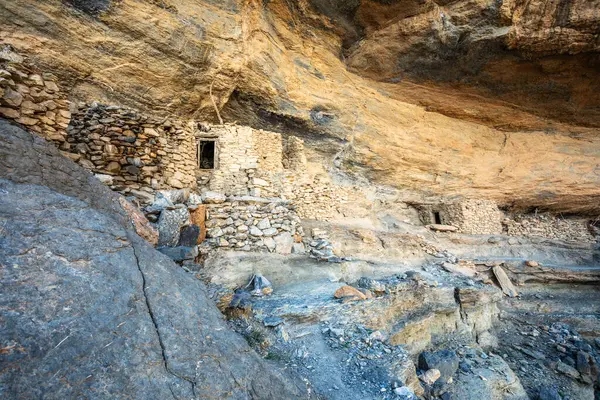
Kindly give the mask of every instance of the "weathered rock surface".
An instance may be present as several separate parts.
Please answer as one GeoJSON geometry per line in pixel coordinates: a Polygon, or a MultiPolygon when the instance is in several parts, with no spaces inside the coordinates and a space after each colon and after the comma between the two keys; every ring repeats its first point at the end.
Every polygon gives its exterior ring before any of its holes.
{"type": "Polygon", "coordinates": [[[307,394],[286,377],[274,371],[251,350],[242,338],[228,329],[221,315],[207,295],[204,285],[154,249],[134,233],[126,214],[119,206],[118,197],[80,167],[62,158],[46,143],[0,121],[0,257],[2,289],[0,300],[0,398],[119,398],[148,399],[181,398],[305,398],[307,394]]]}
{"type": "Polygon", "coordinates": [[[190,223],[190,214],[186,207],[180,207],[182,208],[166,209],[161,212],[158,222],[157,227],[159,234],[158,244],[162,246],[176,246],[179,241],[181,228],[190,223]]]}
{"type": "Polygon", "coordinates": [[[418,363],[418,367],[426,371],[434,369],[438,371],[439,373],[438,377],[442,378],[446,381],[452,377],[458,368],[459,360],[455,352],[447,350],[442,350],[437,352],[424,352],[419,355],[418,363]]]}
{"type": "Polygon", "coordinates": [[[25,1],[0,3],[3,41],[25,50],[59,76],[64,88],[77,98],[125,104],[162,113],[217,119],[209,91],[224,119],[310,138],[309,148],[332,155],[340,152],[335,164],[345,172],[380,183],[428,193],[486,198],[520,207],[541,207],[559,211],[598,213],[599,181],[596,158],[600,145],[595,129],[599,125],[597,63],[598,5],[591,1],[544,2],[486,1],[438,3],[359,1],[303,1],[299,6],[282,0],[259,3],[236,0],[157,3],[151,2],[113,2],[97,13],[71,4],[104,2],[25,1]],[[431,78],[444,80],[448,85],[428,82],[431,78]]]}

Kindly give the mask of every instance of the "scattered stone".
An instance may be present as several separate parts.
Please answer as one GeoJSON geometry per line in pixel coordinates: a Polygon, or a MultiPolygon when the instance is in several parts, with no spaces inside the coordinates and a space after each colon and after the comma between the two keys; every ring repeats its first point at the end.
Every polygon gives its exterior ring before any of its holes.
{"type": "Polygon", "coordinates": [[[157,192],[157,197],[159,193],[161,197],[165,199],[171,204],[181,204],[186,203],[190,195],[189,190],[185,189],[178,189],[176,190],[162,190],[157,192]]]}
{"type": "Polygon", "coordinates": [[[527,348],[518,346],[513,346],[517,349],[523,353],[533,358],[540,360],[544,360],[547,358],[544,354],[540,352],[535,350],[531,350],[527,348]]]}
{"type": "Polygon", "coordinates": [[[591,358],[590,354],[587,353],[583,351],[579,351],[577,352],[576,361],[576,368],[582,376],[583,375],[590,375],[591,373],[591,358]]]}
{"type": "Polygon", "coordinates": [[[251,294],[254,296],[261,296],[268,295],[272,293],[272,285],[265,277],[260,274],[254,274],[250,279],[249,283],[248,283],[245,288],[252,287],[251,294]]]}
{"type": "Polygon", "coordinates": [[[423,374],[420,377],[423,382],[428,385],[432,385],[440,378],[441,374],[439,370],[435,369],[429,369],[423,374]]]}
{"type": "Polygon", "coordinates": [[[526,260],[526,265],[530,267],[538,267],[539,265],[539,263],[537,261],[529,260],[527,262],[526,260]]]}
{"type": "Polygon", "coordinates": [[[485,349],[488,348],[496,348],[498,345],[498,338],[494,335],[488,331],[480,332],[477,336],[477,342],[481,347],[485,349]]]}
{"type": "Polygon", "coordinates": [[[413,391],[408,387],[407,386],[403,386],[394,389],[394,393],[397,397],[398,399],[403,400],[416,400],[417,398],[413,391]]]}
{"type": "Polygon", "coordinates": [[[461,275],[473,278],[477,275],[477,271],[468,267],[452,264],[453,263],[443,262],[442,265],[443,269],[449,272],[454,274],[461,275]]]}
{"type": "Polygon", "coordinates": [[[378,330],[373,332],[369,335],[369,340],[372,342],[376,341],[383,342],[387,339],[385,334],[382,332],[378,330]]]}
{"type": "Polygon", "coordinates": [[[454,226],[449,225],[437,224],[431,224],[426,226],[428,228],[435,231],[444,232],[454,232],[458,231],[458,228],[454,226]]]}
{"type": "Polygon", "coordinates": [[[556,370],[573,379],[578,379],[580,376],[579,372],[574,367],[570,366],[559,360],[556,364],[556,370]]]}
{"type": "Polygon", "coordinates": [[[334,294],[335,298],[344,300],[344,302],[348,301],[365,300],[366,296],[361,292],[357,289],[349,285],[345,285],[337,289],[334,294]]]}
{"type": "Polygon", "coordinates": [[[180,234],[178,246],[184,246],[189,247],[194,246],[198,243],[198,239],[200,235],[200,227],[191,223],[190,225],[185,226],[181,229],[180,234]]]}
{"type": "Polygon", "coordinates": [[[157,224],[157,228],[159,233],[159,239],[158,244],[161,246],[175,246],[178,244],[181,227],[189,224],[190,215],[187,208],[178,208],[176,209],[166,209],[162,211],[157,224]]]}

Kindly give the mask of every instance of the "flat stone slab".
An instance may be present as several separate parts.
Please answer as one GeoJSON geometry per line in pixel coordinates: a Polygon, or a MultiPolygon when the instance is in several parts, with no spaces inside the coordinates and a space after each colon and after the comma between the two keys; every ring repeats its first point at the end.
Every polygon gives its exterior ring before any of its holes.
{"type": "Polygon", "coordinates": [[[431,224],[426,226],[428,227],[428,228],[435,231],[444,232],[454,232],[458,231],[458,228],[454,226],[449,225],[435,224],[431,224]]]}
{"type": "Polygon", "coordinates": [[[518,296],[518,292],[514,286],[504,270],[500,266],[496,266],[492,268],[493,272],[497,279],[502,290],[506,295],[510,297],[514,297],[518,296]]]}

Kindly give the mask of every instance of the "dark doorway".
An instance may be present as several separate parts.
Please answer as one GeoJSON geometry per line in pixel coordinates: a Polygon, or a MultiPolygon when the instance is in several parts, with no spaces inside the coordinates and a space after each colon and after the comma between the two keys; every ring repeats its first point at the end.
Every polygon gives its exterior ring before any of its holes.
{"type": "Polygon", "coordinates": [[[433,213],[434,219],[434,223],[437,224],[442,224],[442,222],[440,212],[434,211],[433,213]]]}
{"type": "Polygon", "coordinates": [[[215,140],[201,140],[198,144],[198,164],[200,169],[215,169],[215,140]]]}

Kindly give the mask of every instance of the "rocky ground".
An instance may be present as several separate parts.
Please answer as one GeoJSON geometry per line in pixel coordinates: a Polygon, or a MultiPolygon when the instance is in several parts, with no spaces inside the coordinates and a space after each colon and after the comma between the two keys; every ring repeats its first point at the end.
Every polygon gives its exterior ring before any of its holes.
{"type": "MultiPolygon", "coordinates": [[[[470,245],[469,255],[479,251],[479,258],[461,259],[443,247],[449,243],[438,235],[437,247],[418,246],[430,258],[380,266],[389,275],[374,279],[360,278],[361,269],[351,266],[369,258],[372,266],[378,263],[376,253],[366,247],[354,246],[356,254],[343,262],[345,273],[320,273],[318,268],[331,268],[329,263],[305,264],[304,268],[315,273],[311,279],[310,274],[289,276],[288,282],[269,268],[256,269],[272,272],[277,282],[267,296],[253,296],[228,279],[239,280],[221,267],[219,284],[211,283],[209,291],[236,330],[264,357],[306,378],[316,392],[332,399],[362,398],[379,399],[595,399],[597,395],[600,313],[598,284],[600,268],[588,266],[544,266],[515,257],[502,257],[498,254],[505,239],[500,237],[476,239],[486,244],[472,247],[475,237],[454,238],[448,247],[459,254],[461,242],[470,245]],[[515,285],[516,297],[504,296],[492,271],[500,264],[515,285]],[[428,352],[438,355],[453,366],[445,377],[442,368],[424,365],[421,359],[428,352]]],[[[554,253],[549,248],[519,237],[517,247],[511,250],[525,256],[535,254],[558,262],[570,259],[568,245],[554,253]]],[[[210,281],[211,268],[197,275],[210,281]]],[[[421,243],[429,243],[430,235],[421,235],[421,243]]],[[[335,244],[343,234],[337,233],[330,240],[335,244]]],[[[581,253],[582,260],[591,260],[581,253]]]]}

